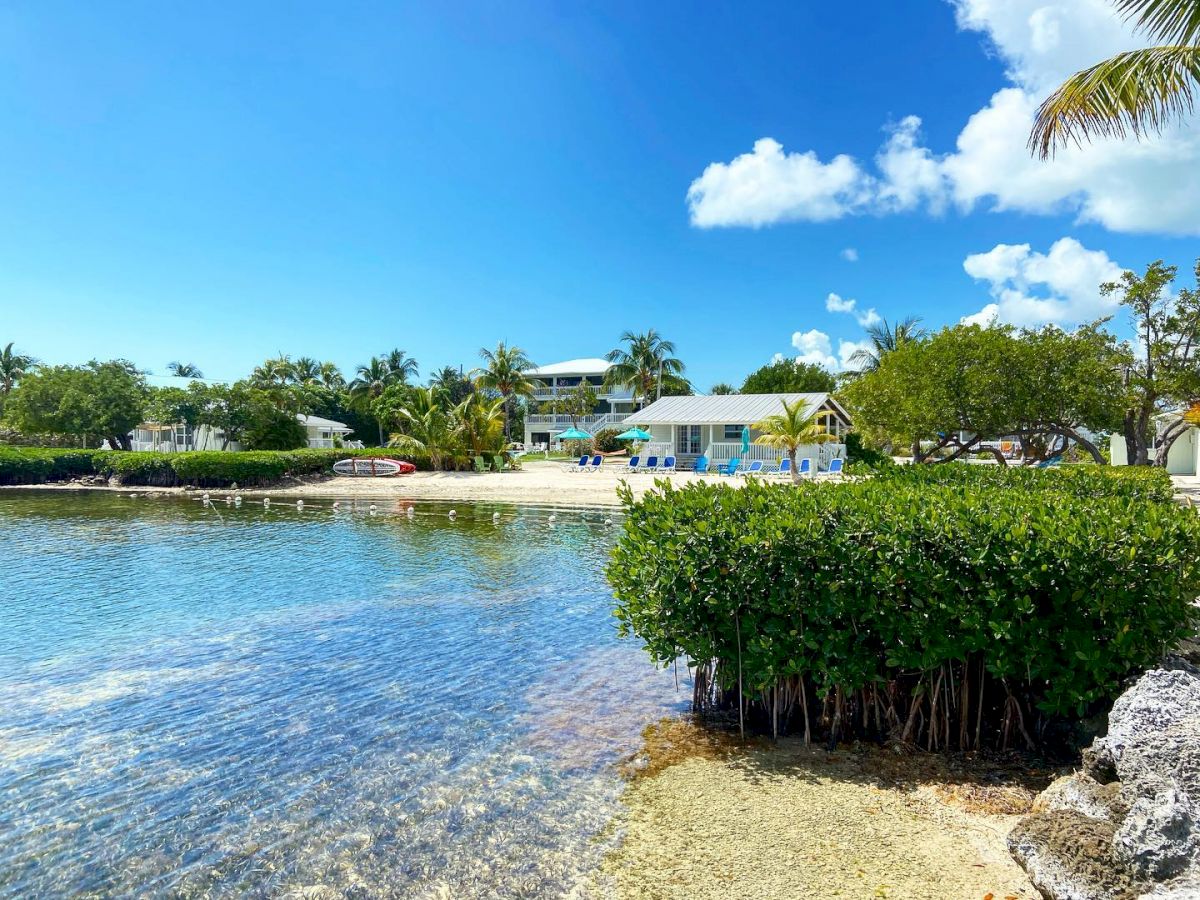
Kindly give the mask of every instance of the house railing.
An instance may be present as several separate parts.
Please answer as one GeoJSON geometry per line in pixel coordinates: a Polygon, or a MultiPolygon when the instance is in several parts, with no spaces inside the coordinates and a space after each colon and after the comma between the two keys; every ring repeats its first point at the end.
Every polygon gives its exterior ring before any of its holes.
{"type": "MultiPolygon", "coordinates": [[[[745,462],[751,462],[757,460],[777,464],[787,453],[781,449],[766,445],[751,443],[748,451],[744,452],[741,442],[713,442],[705,450],[705,455],[709,457],[710,464],[720,464],[739,457],[745,462]]],[[[827,469],[832,458],[845,458],[845,444],[829,442],[820,444],[804,445],[798,448],[796,456],[797,460],[808,458],[814,459],[818,469],[827,469]]]]}
{"type": "Polygon", "coordinates": [[[608,413],[589,416],[576,417],[574,424],[571,417],[563,415],[530,414],[526,416],[526,427],[532,430],[544,430],[559,432],[568,429],[574,425],[593,434],[598,430],[619,425],[628,417],[629,413],[608,413]]]}

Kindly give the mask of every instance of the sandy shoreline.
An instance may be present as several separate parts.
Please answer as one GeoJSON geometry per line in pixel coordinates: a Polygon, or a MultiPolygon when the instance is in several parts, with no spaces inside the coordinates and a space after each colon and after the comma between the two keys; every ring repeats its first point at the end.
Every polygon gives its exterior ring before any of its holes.
{"type": "MultiPolygon", "coordinates": [[[[657,476],[622,473],[618,464],[596,473],[567,472],[559,463],[534,461],[525,465],[520,471],[499,473],[449,472],[419,472],[393,478],[363,478],[341,477],[300,481],[263,488],[241,488],[236,492],[246,497],[281,497],[325,499],[357,499],[504,503],[567,507],[619,507],[618,485],[628,483],[637,497],[654,488],[655,480],[665,478],[678,486],[705,479],[690,473],[657,476]]],[[[60,491],[73,490],[95,490],[145,494],[149,493],[186,494],[185,488],[161,488],[130,485],[113,487],[72,484],[46,484],[15,487],[11,489],[60,491]]],[[[213,488],[208,491],[215,496],[231,493],[231,489],[213,488]]],[[[723,482],[740,484],[741,478],[724,478],[723,482]]],[[[707,476],[709,481],[718,480],[718,476],[707,476]]]]}
{"type": "Polygon", "coordinates": [[[778,747],[741,749],[727,754],[692,756],[649,777],[635,779],[625,793],[621,844],[606,859],[598,891],[629,900],[723,900],[728,897],[791,900],[795,898],[902,898],[906,900],[957,900],[1041,897],[1006,850],[1005,838],[1032,792],[1017,786],[984,787],[947,770],[939,758],[888,759],[883,750],[826,752],[798,741],[781,741],[778,747]]]}

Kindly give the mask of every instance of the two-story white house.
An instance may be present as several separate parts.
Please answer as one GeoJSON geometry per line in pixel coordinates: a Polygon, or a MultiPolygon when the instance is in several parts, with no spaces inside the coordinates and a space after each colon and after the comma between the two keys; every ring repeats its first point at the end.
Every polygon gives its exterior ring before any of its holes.
{"type": "Polygon", "coordinates": [[[604,383],[605,376],[612,364],[601,358],[586,358],[565,361],[538,367],[524,372],[527,376],[537,381],[530,410],[525,419],[524,442],[527,447],[550,444],[554,435],[572,427],[572,418],[555,410],[555,401],[570,393],[586,380],[598,398],[591,414],[577,419],[577,427],[593,434],[605,428],[625,428],[620,424],[634,410],[634,397],[629,388],[605,388],[604,383]]]}

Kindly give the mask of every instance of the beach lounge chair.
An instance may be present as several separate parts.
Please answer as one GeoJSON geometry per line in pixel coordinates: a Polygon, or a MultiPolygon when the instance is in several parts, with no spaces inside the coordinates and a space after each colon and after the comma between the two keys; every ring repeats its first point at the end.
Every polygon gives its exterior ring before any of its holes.
{"type": "Polygon", "coordinates": [[[638,471],[643,472],[655,472],[658,468],[658,456],[649,456],[644,466],[640,467],[638,471]]]}
{"type": "Polygon", "coordinates": [[[591,465],[582,470],[593,472],[599,471],[602,465],[603,459],[602,455],[595,455],[592,459],[590,464],[591,465]]]}
{"type": "Polygon", "coordinates": [[[764,464],[762,460],[753,460],[746,469],[735,473],[736,474],[744,476],[762,474],[764,464]]]}
{"type": "Polygon", "coordinates": [[[844,461],[840,458],[835,458],[830,461],[828,470],[820,477],[829,478],[836,478],[841,479],[844,475],[844,461]]]}
{"type": "Polygon", "coordinates": [[[813,476],[813,458],[801,458],[797,474],[802,478],[813,476]]]}
{"type": "Polygon", "coordinates": [[[634,455],[628,461],[627,471],[632,472],[638,472],[640,461],[640,456],[634,455]]]}
{"type": "Polygon", "coordinates": [[[676,456],[666,456],[658,471],[665,473],[674,473],[676,470],[676,456]]]}
{"type": "Polygon", "coordinates": [[[496,472],[503,472],[505,467],[506,461],[505,456],[497,454],[492,457],[494,467],[496,472]]]}
{"type": "Polygon", "coordinates": [[[741,464],[741,459],[736,457],[727,462],[725,465],[719,467],[718,473],[723,476],[731,476],[737,473],[741,464]]]}
{"type": "Polygon", "coordinates": [[[589,456],[583,454],[576,463],[563,465],[564,470],[568,472],[575,472],[584,471],[590,461],[589,456]]]}
{"type": "Polygon", "coordinates": [[[1062,460],[1062,455],[1055,455],[1036,464],[1035,467],[1041,469],[1047,468],[1061,464],[1062,460]]]}
{"type": "Polygon", "coordinates": [[[777,468],[767,474],[774,476],[790,476],[792,471],[790,458],[784,457],[781,460],[777,468]]]}
{"type": "Polygon", "coordinates": [[[489,468],[488,464],[482,456],[474,456],[474,468],[475,472],[480,473],[487,472],[489,468]]]}
{"type": "Polygon", "coordinates": [[[694,466],[694,472],[699,475],[707,475],[709,462],[707,455],[702,455],[696,458],[694,466]]]}

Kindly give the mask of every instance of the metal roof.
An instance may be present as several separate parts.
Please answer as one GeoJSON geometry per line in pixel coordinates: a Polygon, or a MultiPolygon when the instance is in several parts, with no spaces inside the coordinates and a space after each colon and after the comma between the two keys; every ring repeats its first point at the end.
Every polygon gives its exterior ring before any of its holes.
{"type": "Polygon", "coordinates": [[[812,416],[830,397],[829,393],[778,393],[774,394],[744,394],[664,397],[623,419],[624,425],[683,424],[734,424],[751,425],[765,418],[782,412],[782,400],[790,404],[802,399],[806,405],[805,416],[812,416]]]}
{"type": "Polygon", "coordinates": [[[604,375],[613,364],[602,358],[582,358],[555,363],[526,370],[524,374],[535,377],[544,376],[571,375],[604,375]]]}
{"type": "Polygon", "coordinates": [[[308,427],[328,428],[332,430],[349,432],[353,429],[343,423],[312,415],[297,414],[297,418],[300,423],[308,427]]]}

